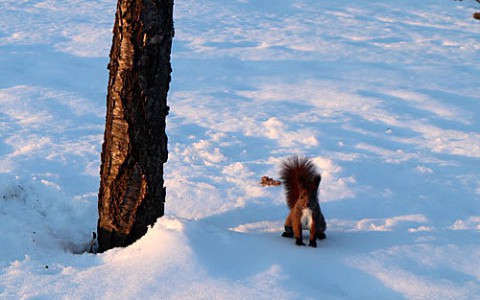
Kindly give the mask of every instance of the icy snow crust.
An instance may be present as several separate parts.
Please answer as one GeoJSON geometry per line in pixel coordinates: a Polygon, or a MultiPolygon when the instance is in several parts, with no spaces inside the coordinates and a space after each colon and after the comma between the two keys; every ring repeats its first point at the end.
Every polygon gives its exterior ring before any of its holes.
{"type": "Polygon", "coordinates": [[[98,255],[84,254],[96,225],[100,154],[103,135],[108,54],[116,1],[49,0],[21,1],[0,1],[0,297],[4,299],[480,299],[480,92],[479,22],[470,17],[480,6],[476,1],[421,0],[387,1],[307,1],[303,0],[221,1],[192,0],[176,1],[173,59],[173,80],[169,98],[171,109],[168,121],[170,159],[166,165],[167,213],[142,239],[130,247],[98,255]],[[328,222],[327,238],[316,249],[295,246],[293,240],[280,237],[287,211],[281,187],[260,187],[259,182],[263,175],[278,178],[279,161],[294,153],[311,156],[322,174],[321,205],[328,222]]]}

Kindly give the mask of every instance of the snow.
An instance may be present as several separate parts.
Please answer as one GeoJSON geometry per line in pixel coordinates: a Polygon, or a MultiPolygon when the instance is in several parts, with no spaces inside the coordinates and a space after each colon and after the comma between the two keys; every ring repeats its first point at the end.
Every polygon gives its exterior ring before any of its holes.
{"type": "Polygon", "coordinates": [[[172,57],[173,79],[169,97],[170,113],[168,117],[169,159],[165,166],[167,191],[166,214],[133,246],[96,255],[85,253],[96,228],[100,156],[104,124],[108,58],[116,0],[54,0],[0,1],[0,230],[0,299],[476,299],[480,299],[480,177],[478,170],[480,155],[479,22],[471,17],[480,7],[476,1],[407,0],[394,4],[380,0],[360,1],[235,1],[187,0],[175,2],[175,36],[172,57]],[[258,183],[263,175],[277,178],[281,161],[293,153],[311,156],[322,175],[320,190],[321,207],[328,223],[327,238],[315,248],[296,246],[293,240],[280,237],[287,212],[282,187],[263,187],[258,183]]]}

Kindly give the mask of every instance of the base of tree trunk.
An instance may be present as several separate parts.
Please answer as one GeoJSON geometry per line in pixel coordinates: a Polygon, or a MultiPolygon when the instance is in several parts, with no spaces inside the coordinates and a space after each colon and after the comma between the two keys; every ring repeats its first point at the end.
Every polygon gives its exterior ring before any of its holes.
{"type": "Polygon", "coordinates": [[[128,237],[127,235],[123,234],[113,231],[113,232],[108,230],[101,227],[97,227],[98,237],[98,243],[99,247],[98,252],[100,253],[112,248],[120,246],[120,247],[124,247],[129,245],[129,243],[127,243],[128,237]]]}

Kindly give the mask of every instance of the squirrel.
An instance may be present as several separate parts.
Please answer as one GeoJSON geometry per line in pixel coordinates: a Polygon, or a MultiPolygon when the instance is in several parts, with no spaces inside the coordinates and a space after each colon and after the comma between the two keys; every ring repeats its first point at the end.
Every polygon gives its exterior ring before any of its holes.
{"type": "Polygon", "coordinates": [[[283,237],[296,238],[296,245],[304,246],[302,235],[302,230],[306,229],[310,230],[309,246],[313,247],[317,247],[316,239],[325,240],[326,222],[319,205],[318,196],[318,190],[322,176],[317,172],[312,160],[304,157],[300,157],[293,155],[283,162],[280,172],[280,177],[285,187],[286,201],[290,211],[285,221],[285,230],[282,235],[283,237]]]}

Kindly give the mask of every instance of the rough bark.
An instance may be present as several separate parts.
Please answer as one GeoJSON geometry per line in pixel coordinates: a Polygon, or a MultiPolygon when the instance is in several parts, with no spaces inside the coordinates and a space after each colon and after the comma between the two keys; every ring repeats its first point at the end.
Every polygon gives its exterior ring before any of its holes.
{"type": "Polygon", "coordinates": [[[110,54],[106,125],[102,150],[101,177],[98,206],[99,217],[98,224],[98,233],[99,251],[102,252],[114,247],[123,247],[132,243],[145,234],[149,225],[153,225],[158,218],[164,214],[165,191],[163,176],[163,165],[167,160],[167,137],[165,132],[166,118],[168,113],[167,94],[169,87],[171,70],[170,57],[173,34],[173,0],[118,0],[112,46],[110,54]]]}

